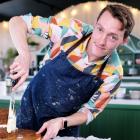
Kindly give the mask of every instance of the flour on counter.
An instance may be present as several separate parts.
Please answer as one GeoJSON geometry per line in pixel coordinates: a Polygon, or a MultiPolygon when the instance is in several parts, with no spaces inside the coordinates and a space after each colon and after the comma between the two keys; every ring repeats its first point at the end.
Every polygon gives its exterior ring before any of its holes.
{"type": "Polygon", "coordinates": [[[87,138],[77,137],[78,138],[72,137],[61,137],[58,136],[52,140],[111,140],[111,138],[106,139],[94,137],[95,136],[88,136],[87,138]]]}
{"type": "Polygon", "coordinates": [[[9,133],[13,132],[17,129],[16,126],[16,115],[14,107],[14,104],[12,103],[12,99],[10,99],[9,112],[8,116],[7,129],[8,134],[9,133]]]}

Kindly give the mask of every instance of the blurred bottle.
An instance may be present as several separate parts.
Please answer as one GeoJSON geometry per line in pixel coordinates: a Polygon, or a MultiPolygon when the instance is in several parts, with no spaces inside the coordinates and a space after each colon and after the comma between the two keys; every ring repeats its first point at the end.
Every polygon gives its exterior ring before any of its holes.
{"type": "Polygon", "coordinates": [[[5,80],[6,82],[6,93],[9,95],[12,91],[12,87],[14,87],[17,83],[19,79],[14,80],[8,75],[7,75],[5,80]]]}
{"type": "Polygon", "coordinates": [[[6,92],[8,96],[12,91],[12,80],[8,74],[5,79],[6,83],[6,92]]]}

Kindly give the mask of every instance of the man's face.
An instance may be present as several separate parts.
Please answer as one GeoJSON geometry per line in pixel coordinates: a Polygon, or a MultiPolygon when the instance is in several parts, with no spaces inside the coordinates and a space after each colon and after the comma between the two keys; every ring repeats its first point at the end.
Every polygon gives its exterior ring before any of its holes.
{"type": "Polygon", "coordinates": [[[112,51],[120,45],[124,43],[125,43],[124,36],[124,34],[125,30],[121,30],[122,24],[119,20],[115,18],[107,11],[105,11],[101,16],[97,22],[95,23],[94,27],[94,31],[93,31],[90,43],[92,48],[89,50],[91,50],[91,54],[98,59],[99,58],[105,56],[109,54],[111,54],[112,51]]]}

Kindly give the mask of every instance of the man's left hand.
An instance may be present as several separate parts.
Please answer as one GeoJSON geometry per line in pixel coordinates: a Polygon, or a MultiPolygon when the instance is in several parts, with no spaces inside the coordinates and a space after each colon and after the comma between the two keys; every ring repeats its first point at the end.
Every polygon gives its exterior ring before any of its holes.
{"type": "Polygon", "coordinates": [[[48,140],[52,138],[55,138],[57,135],[60,129],[61,130],[63,127],[63,119],[61,116],[60,118],[56,118],[48,121],[43,124],[42,126],[36,134],[40,134],[44,131],[47,130],[45,134],[42,139],[43,140],[48,140]]]}

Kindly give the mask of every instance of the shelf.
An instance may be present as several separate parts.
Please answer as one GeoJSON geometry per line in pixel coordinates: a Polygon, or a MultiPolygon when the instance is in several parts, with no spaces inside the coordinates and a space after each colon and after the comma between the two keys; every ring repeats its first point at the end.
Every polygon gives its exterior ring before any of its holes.
{"type": "Polygon", "coordinates": [[[136,82],[122,82],[120,86],[120,88],[125,88],[127,90],[140,90],[140,83],[136,82]]]}
{"type": "Polygon", "coordinates": [[[139,82],[140,84],[140,76],[124,76],[122,81],[125,82],[132,82],[136,83],[139,82]]]}
{"type": "Polygon", "coordinates": [[[124,76],[123,79],[126,80],[140,80],[140,76],[124,76]]]}
{"type": "Polygon", "coordinates": [[[109,103],[109,105],[115,105],[113,104],[118,105],[116,104],[121,105],[140,105],[140,100],[124,99],[111,99],[109,103]]]}

